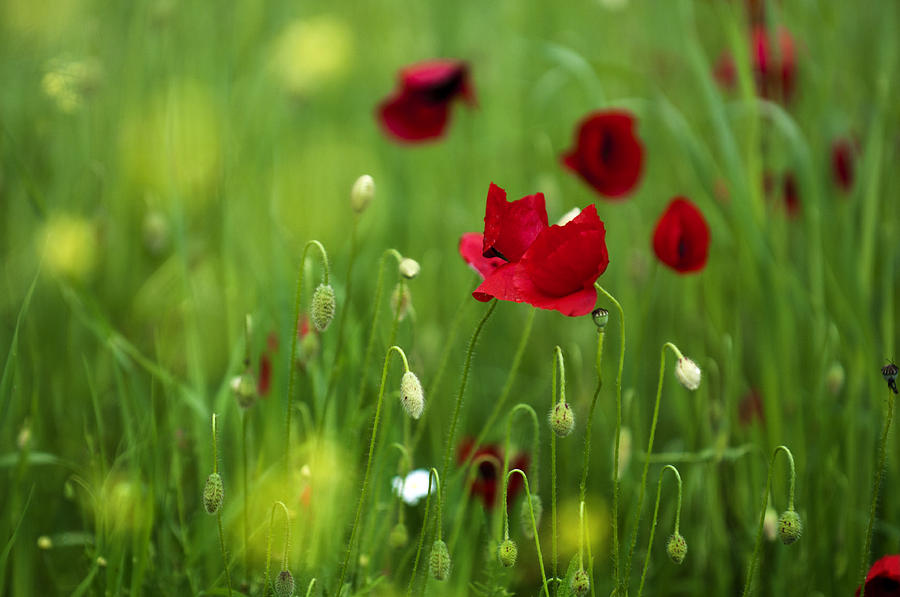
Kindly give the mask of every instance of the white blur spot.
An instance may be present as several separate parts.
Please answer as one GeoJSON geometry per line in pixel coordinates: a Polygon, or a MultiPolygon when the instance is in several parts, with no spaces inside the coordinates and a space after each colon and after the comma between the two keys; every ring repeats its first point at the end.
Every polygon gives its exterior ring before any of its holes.
{"type": "MultiPolygon", "coordinates": [[[[411,472],[404,478],[397,476],[392,479],[392,486],[395,494],[403,499],[403,501],[409,505],[416,505],[424,497],[428,495],[429,475],[429,471],[425,469],[418,469],[411,472]]],[[[434,486],[431,490],[434,491],[434,486]]]]}

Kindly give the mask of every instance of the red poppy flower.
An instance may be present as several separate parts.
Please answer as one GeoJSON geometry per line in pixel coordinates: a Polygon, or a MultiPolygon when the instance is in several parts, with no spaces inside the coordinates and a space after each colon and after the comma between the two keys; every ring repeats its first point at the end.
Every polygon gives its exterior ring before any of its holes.
{"type": "Polygon", "coordinates": [[[436,138],[442,135],[449,120],[451,101],[460,96],[469,104],[474,104],[475,98],[466,63],[456,60],[436,60],[412,65],[400,70],[400,88],[378,106],[378,118],[387,133],[395,139],[404,142],[418,142],[436,138]]]}
{"type": "Polygon", "coordinates": [[[594,205],[589,205],[575,218],[564,226],[553,225],[543,229],[518,260],[504,264],[487,277],[473,293],[473,298],[485,302],[493,298],[518,302],[525,302],[542,309],[555,309],[568,316],[586,315],[594,308],[596,301],[596,291],[593,285],[597,278],[605,271],[609,261],[605,240],[605,228],[598,216],[594,205]]]}
{"type": "MultiPolygon", "coordinates": [[[[486,459],[478,463],[474,480],[471,487],[470,495],[482,500],[486,509],[492,509],[496,504],[497,496],[502,494],[501,472],[493,459],[486,459]]],[[[482,456],[491,456],[502,466],[504,455],[501,447],[497,444],[481,445],[473,454],[471,460],[473,461],[482,456]]],[[[469,458],[475,443],[474,438],[464,438],[459,445],[457,452],[457,463],[462,464],[469,458]]],[[[518,468],[527,473],[529,459],[527,454],[510,454],[509,470],[518,468]]],[[[515,497],[524,487],[521,476],[515,474],[510,480],[508,491],[508,505],[512,503],[515,497]]]]}
{"type": "MultiPolygon", "coordinates": [[[[872,565],[867,575],[865,583],[865,595],[871,597],[900,597],[900,555],[895,554],[884,556],[872,565]]],[[[861,587],[856,590],[855,596],[859,597],[861,587]]]]}
{"type": "Polygon", "coordinates": [[[656,255],[664,264],[681,273],[687,273],[701,270],[705,265],[707,260],[710,237],[709,229],[704,217],[694,204],[684,197],[676,197],[671,202],[657,224],[653,238],[653,245],[656,255]]]}
{"type": "Polygon", "coordinates": [[[460,254],[467,264],[471,267],[484,278],[507,262],[498,257],[492,257],[488,258],[483,256],[483,241],[484,235],[476,232],[464,233],[460,239],[458,248],[460,254]]]}
{"type": "Polygon", "coordinates": [[[580,122],[575,141],[575,147],[562,157],[563,164],[578,174],[601,194],[611,198],[620,197],[630,192],[638,182],[642,173],[643,159],[643,146],[635,133],[635,119],[630,112],[619,110],[592,112],[580,122]]]}
{"type": "MultiPolygon", "coordinates": [[[[768,29],[760,24],[753,28],[751,39],[751,66],[757,91],[760,97],[789,100],[793,94],[796,80],[796,64],[794,39],[786,28],[780,27],[776,32],[777,54],[773,52],[772,44],[768,29]]],[[[736,83],[736,68],[733,57],[726,52],[719,57],[714,70],[714,76],[724,88],[733,89],[736,83]]]]}
{"type": "Polygon", "coordinates": [[[855,144],[847,139],[838,139],[832,144],[831,151],[831,155],[832,169],[835,182],[840,189],[845,192],[849,191],[853,185],[854,175],[854,165],[856,149],[855,144]]]}
{"type": "Polygon", "coordinates": [[[506,261],[518,261],[541,232],[548,227],[548,219],[545,206],[545,200],[542,193],[527,196],[512,202],[508,202],[506,191],[491,182],[486,200],[485,227],[482,252],[485,257],[499,257],[506,261]]]}

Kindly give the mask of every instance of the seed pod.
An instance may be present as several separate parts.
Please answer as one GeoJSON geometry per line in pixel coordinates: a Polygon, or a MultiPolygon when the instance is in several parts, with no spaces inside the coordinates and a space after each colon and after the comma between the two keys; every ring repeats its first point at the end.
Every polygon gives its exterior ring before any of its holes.
{"type": "Polygon", "coordinates": [[[318,331],[323,332],[328,328],[334,316],[336,308],[335,295],[333,288],[330,284],[320,284],[315,291],[311,302],[310,317],[314,325],[318,331]]]}
{"type": "Polygon", "coordinates": [[[413,419],[417,419],[422,415],[424,408],[424,393],[420,382],[416,375],[410,371],[406,371],[401,380],[401,402],[406,413],[413,419]]]}
{"type": "Polygon", "coordinates": [[[287,570],[283,570],[279,574],[274,583],[274,590],[276,597],[290,597],[293,595],[295,587],[295,583],[291,573],[287,570]]]}
{"type": "Polygon", "coordinates": [[[360,213],[364,211],[374,198],[375,194],[375,186],[374,179],[369,175],[361,175],[355,182],[351,191],[351,205],[354,211],[360,213]]]}
{"type": "Polygon", "coordinates": [[[687,550],[687,545],[683,536],[679,533],[674,533],[669,539],[666,548],[667,554],[674,563],[681,564],[686,556],[687,550]]]}
{"type": "Polygon", "coordinates": [[[560,402],[553,407],[550,413],[550,423],[551,427],[558,437],[564,437],[568,435],[573,431],[575,423],[574,420],[574,414],[568,403],[560,402]]]}
{"type": "Polygon", "coordinates": [[[498,549],[498,559],[504,567],[512,567],[515,565],[518,553],[517,547],[514,541],[510,539],[505,539],[500,545],[498,549]]]}
{"type": "Polygon", "coordinates": [[[397,523],[391,531],[389,537],[389,544],[391,548],[398,549],[404,547],[408,541],[408,530],[404,523],[397,523]]]}
{"type": "Polygon", "coordinates": [[[521,505],[520,515],[523,534],[527,539],[532,539],[534,535],[532,527],[531,512],[533,509],[535,526],[540,527],[543,510],[542,500],[538,494],[531,494],[531,508],[529,508],[529,502],[526,498],[521,505]]]}
{"type": "Polygon", "coordinates": [[[579,597],[582,597],[587,594],[590,589],[590,580],[586,571],[580,568],[574,575],[571,582],[571,589],[573,593],[579,597]]]}
{"type": "Polygon", "coordinates": [[[594,322],[597,327],[601,330],[605,329],[608,322],[609,314],[607,309],[599,308],[592,311],[592,317],[594,322]]]}
{"type": "Polygon", "coordinates": [[[445,542],[439,539],[434,542],[429,560],[429,566],[431,575],[437,580],[441,581],[445,580],[449,577],[451,561],[449,551],[445,542]]]}
{"type": "Polygon", "coordinates": [[[213,473],[208,476],[203,492],[203,504],[205,509],[208,514],[216,514],[222,506],[224,499],[224,486],[221,476],[217,473],[213,473]]]}
{"type": "Polygon", "coordinates": [[[794,543],[801,537],[803,530],[803,526],[798,514],[793,510],[787,510],[779,517],[778,524],[778,536],[785,545],[789,545],[794,543]]]}
{"type": "Polygon", "coordinates": [[[701,382],[701,371],[698,365],[692,360],[686,357],[682,357],[678,359],[675,369],[675,374],[679,382],[686,388],[693,391],[697,389],[701,382]]]}

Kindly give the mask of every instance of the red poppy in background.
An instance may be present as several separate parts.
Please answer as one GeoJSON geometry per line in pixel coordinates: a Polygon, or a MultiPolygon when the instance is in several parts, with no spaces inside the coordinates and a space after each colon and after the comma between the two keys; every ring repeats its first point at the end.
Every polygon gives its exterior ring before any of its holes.
{"type": "Polygon", "coordinates": [[[272,365],[271,358],[268,352],[263,352],[260,357],[259,366],[259,372],[257,384],[257,391],[260,397],[266,397],[271,387],[272,365]]]}
{"type": "Polygon", "coordinates": [[[653,248],[660,261],[680,273],[687,273],[701,270],[706,265],[710,238],[709,228],[703,215],[692,202],[683,197],[676,197],[671,202],[657,224],[653,238],[653,248]]]}
{"type": "MultiPolygon", "coordinates": [[[[492,509],[496,504],[498,495],[502,495],[501,472],[494,460],[502,466],[504,455],[501,447],[497,444],[482,445],[472,454],[475,443],[474,439],[469,437],[462,440],[457,451],[457,464],[463,464],[470,456],[473,462],[481,456],[489,456],[494,458],[482,460],[478,465],[470,494],[482,501],[486,509],[492,509]]],[[[518,468],[527,474],[528,470],[529,459],[527,454],[510,454],[509,470],[518,468]]],[[[508,491],[508,504],[513,502],[515,497],[524,486],[521,475],[514,475],[510,480],[508,491]]]]}
{"type": "Polygon", "coordinates": [[[548,227],[548,217],[546,211],[544,195],[539,192],[508,203],[506,191],[491,182],[486,200],[485,227],[482,252],[485,257],[499,257],[506,261],[518,261],[542,231],[548,227]]]}
{"type": "Polygon", "coordinates": [[[594,111],[580,122],[575,141],[575,147],[562,157],[562,161],[565,166],[578,174],[601,194],[611,198],[621,197],[629,193],[637,184],[641,176],[643,164],[643,146],[635,131],[636,120],[631,113],[621,110],[594,111]]]}
{"type": "Polygon", "coordinates": [[[399,76],[399,89],[377,107],[378,119],[387,133],[395,139],[404,142],[419,142],[437,138],[443,134],[449,120],[452,101],[461,96],[470,105],[476,103],[467,64],[457,60],[434,60],[411,65],[401,70],[399,76]]]}
{"type": "Polygon", "coordinates": [[[854,179],[854,166],[856,151],[856,144],[847,139],[843,138],[833,142],[831,149],[831,161],[833,174],[835,182],[840,189],[845,192],[849,191],[852,187],[854,179]]]}
{"type": "Polygon", "coordinates": [[[776,190],[775,182],[775,178],[769,171],[763,174],[763,189],[768,199],[776,201],[780,199],[788,216],[792,218],[799,216],[801,206],[798,188],[796,178],[792,172],[785,173],[781,179],[780,196],[773,196],[776,190]]]}
{"type": "MultiPolygon", "coordinates": [[[[895,554],[893,555],[886,555],[873,564],[867,575],[865,583],[865,595],[871,597],[900,597],[900,555],[895,554]]],[[[855,593],[856,597],[859,597],[861,587],[858,587],[855,593]]]]}
{"type": "MultiPolygon", "coordinates": [[[[770,99],[782,99],[786,101],[792,97],[795,87],[797,69],[796,64],[795,42],[789,31],[783,27],[779,27],[775,33],[777,48],[773,49],[769,31],[762,24],[754,27],[751,35],[750,46],[751,67],[757,92],[762,97],[770,99]]],[[[714,69],[714,76],[724,88],[734,89],[737,79],[737,71],[733,56],[725,51],[718,60],[714,69]]]]}
{"type": "Polygon", "coordinates": [[[755,389],[751,389],[740,401],[738,407],[738,414],[739,422],[744,426],[748,426],[757,418],[760,422],[765,422],[764,409],[761,394],[755,389]]]}
{"type": "Polygon", "coordinates": [[[483,257],[483,243],[484,235],[476,232],[470,232],[462,235],[458,246],[459,252],[468,265],[481,275],[482,279],[488,276],[507,261],[497,257],[483,257]]]}

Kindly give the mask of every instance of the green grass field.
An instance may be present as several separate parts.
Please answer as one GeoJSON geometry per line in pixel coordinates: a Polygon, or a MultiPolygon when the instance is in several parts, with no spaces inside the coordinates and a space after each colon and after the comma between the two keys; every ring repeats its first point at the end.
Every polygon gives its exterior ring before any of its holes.
{"type": "MultiPolygon", "coordinates": [[[[875,559],[900,552],[900,436],[886,425],[894,398],[879,370],[896,359],[900,271],[900,182],[900,6],[895,2],[676,0],[344,2],[0,1],[0,595],[282,595],[277,573],[289,569],[299,595],[573,595],[573,575],[583,568],[593,595],[686,595],[852,595],[875,559]],[[606,229],[609,266],[596,282],[621,304],[597,294],[610,319],[601,336],[590,315],[575,317],[508,301],[477,302],[471,293],[481,281],[456,250],[462,233],[483,231],[489,183],[506,188],[510,200],[543,191],[550,223],[593,202],[606,229]],[[397,144],[380,127],[375,108],[395,89],[400,68],[439,57],[466,61],[477,105],[454,102],[444,135],[427,144],[397,144]],[[585,114],[610,107],[633,113],[644,150],[643,174],[634,190],[619,199],[604,198],[560,162],[585,114]],[[688,196],[707,220],[711,239],[706,267],[684,276],[657,260],[651,241],[660,215],[674,196],[688,196]],[[505,443],[511,469],[518,459],[544,509],[535,539],[522,524],[523,491],[511,492],[508,533],[519,549],[515,567],[502,567],[496,554],[504,533],[503,508],[486,506],[478,491],[500,492],[505,443]],[[792,92],[762,93],[754,67],[753,26],[793,38],[792,92]],[[329,329],[297,338],[297,312],[306,313],[325,271],[314,239],[326,250],[337,309],[329,329]],[[788,509],[790,470],[781,446],[788,447],[795,463],[794,507],[805,529],[796,544],[783,545],[761,521],[763,498],[777,515],[788,509]],[[440,492],[407,505],[391,490],[393,477],[432,466],[440,476],[440,492]],[[654,541],[647,548],[663,466],[674,465],[682,480],[679,529],[689,548],[680,566],[665,554],[676,516],[675,474],[663,475],[654,541]],[[695,392],[680,386],[670,350],[660,379],[660,353],[669,341],[700,366],[703,381],[695,392]],[[407,417],[400,401],[404,358],[424,386],[424,414],[407,417]],[[556,438],[547,418],[562,383],[576,423],[570,436],[556,438]],[[854,175],[847,189],[837,183],[831,148],[840,139],[849,143],[854,175]],[[375,199],[360,213],[351,207],[351,187],[365,173],[375,179],[375,199]],[[432,576],[433,542],[446,541],[451,562],[445,581],[432,576]],[[459,457],[475,437],[494,450],[471,465],[459,457]],[[239,406],[231,381],[247,371],[251,407],[239,406]],[[208,494],[203,487],[216,469],[225,487],[220,510],[208,494]],[[408,281],[398,273],[398,255],[418,261],[422,272],[408,281]],[[270,386],[262,397],[253,392],[263,359],[271,366],[270,386]],[[726,53],[736,66],[730,88],[714,75],[726,53]],[[784,201],[787,178],[794,182],[797,203],[784,201]],[[873,510],[873,481],[880,470],[884,478],[873,510]],[[405,287],[408,310],[394,308],[405,287]]],[[[787,59],[773,42],[770,70],[787,59]]]]}

